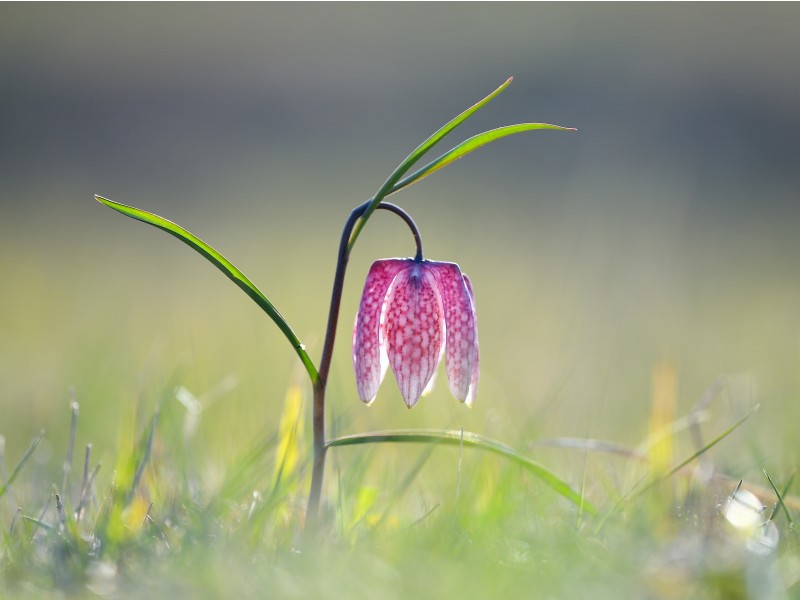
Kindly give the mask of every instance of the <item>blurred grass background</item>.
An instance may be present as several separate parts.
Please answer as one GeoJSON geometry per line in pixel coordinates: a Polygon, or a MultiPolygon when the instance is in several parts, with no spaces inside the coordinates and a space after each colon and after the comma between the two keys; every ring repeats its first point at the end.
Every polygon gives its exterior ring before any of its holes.
{"type": "MultiPolygon", "coordinates": [[[[513,122],[540,121],[579,128],[577,133],[534,132],[490,146],[393,198],[413,215],[421,229],[428,258],[457,261],[474,282],[480,326],[482,386],[474,409],[466,410],[451,398],[443,382],[413,412],[405,409],[390,374],[370,410],[357,401],[349,355],[350,329],[366,271],[374,258],[412,254],[412,241],[397,220],[380,214],[370,222],[355,251],[348,274],[329,394],[333,414],[344,416],[342,433],[389,427],[461,427],[513,443],[580,486],[583,455],[534,445],[539,439],[568,436],[600,438],[633,447],[649,433],[652,368],[666,358],[678,369],[676,417],[685,414],[720,375],[730,375],[731,387],[714,407],[710,430],[718,432],[758,401],[763,409],[716,454],[731,476],[759,480],[761,467],[785,473],[797,465],[800,376],[800,195],[800,77],[795,64],[800,51],[800,7],[793,4],[590,5],[552,4],[112,5],[0,4],[0,434],[5,435],[7,463],[13,464],[39,429],[47,429],[32,471],[57,480],[68,432],[68,388],[74,386],[81,409],[79,444],[91,441],[98,461],[112,466],[120,434],[137,411],[146,416],[175,381],[198,396],[232,377],[238,383],[203,413],[190,459],[212,479],[252,440],[276,429],[287,387],[301,376],[294,352],[258,308],[204,261],[169,236],[120,217],[92,200],[96,193],[155,212],[179,223],[219,249],[248,275],[282,311],[316,359],[320,352],[339,233],[350,208],[372,195],[397,163],[427,135],[513,74],[515,84],[454,135],[454,139],[513,122]]],[[[418,451],[373,449],[408,469],[418,451]]],[[[454,454],[446,454],[441,468],[454,480],[454,454]]],[[[437,482],[440,471],[434,462],[421,476],[437,482]]],[[[606,460],[586,476],[609,477],[606,460]]],[[[687,438],[674,452],[684,457],[693,451],[687,438]]]]}

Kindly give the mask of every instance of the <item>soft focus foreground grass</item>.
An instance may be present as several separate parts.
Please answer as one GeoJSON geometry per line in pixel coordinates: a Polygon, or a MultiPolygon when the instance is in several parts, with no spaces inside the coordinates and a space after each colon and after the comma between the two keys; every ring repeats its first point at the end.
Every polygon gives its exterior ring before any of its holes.
{"type": "MultiPolygon", "coordinates": [[[[419,221],[430,258],[458,261],[474,281],[480,322],[482,379],[477,405],[468,411],[449,396],[444,381],[412,412],[404,408],[390,373],[373,408],[357,402],[349,359],[350,328],[366,268],[375,257],[407,254],[411,248],[400,227],[384,216],[370,224],[356,251],[349,274],[330,389],[333,434],[402,427],[461,427],[508,442],[554,470],[600,508],[598,518],[580,512],[516,467],[474,450],[389,445],[332,449],[325,491],[327,527],[316,547],[299,552],[309,446],[307,432],[296,439],[299,462],[275,484],[279,424],[289,390],[305,402],[302,422],[308,430],[308,390],[290,347],[252,303],[208,265],[168,237],[109,214],[92,228],[68,223],[58,229],[9,233],[1,241],[9,285],[2,297],[0,424],[7,475],[41,427],[47,434],[0,505],[2,596],[48,596],[53,587],[81,595],[335,597],[494,597],[501,593],[548,597],[780,597],[783,589],[796,596],[800,563],[796,535],[782,510],[774,514],[781,541],[771,554],[754,551],[752,534],[735,530],[720,513],[740,478],[772,510],[765,468],[781,490],[797,465],[798,282],[788,276],[797,242],[779,227],[766,231],[698,228],[648,203],[632,213],[564,209],[546,222],[528,221],[469,200],[473,194],[404,203],[419,221]],[[647,463],[627,455],[568,448],[552,438],[595,438],[640,451],[660,465],[673,465],[697,451],[689,431],[682,426],[657,452],[640,445],[654,429],[684,417],[717,380],[726,382],[700,427],[705,444],[761,402],[762,410],[705,455],[714,477],[702,478],[689,467],[631,500],[619,502],[650,471],[647,463]],[[65,502],[65,531],[46,534],[15,514],[36,518],[57,529],[59,518],[52,495],[61,482],[69,429],[68,386],[73,385],[80,408],[75,456],[65,502]],[[84,517],[77,525],[69,515],[79,501],[84,447],[92,442],[91,466],[101,463],[84,517]],[[194,422],[176,396],[181,387],[204,406],[194,422]],[[146,464],[135,492],[126,493],[140,464],[146,464]],[[148,433],[157,407],[161,409],[150,447],[148,433]]],[[[317,357],[321,342],[338,230],[347,212],[327,206],[313,223],[303,222],[300,208],[249,226],[229,203],[225,219],[171,216],[227,254],[268,294],[317,357]]]]}

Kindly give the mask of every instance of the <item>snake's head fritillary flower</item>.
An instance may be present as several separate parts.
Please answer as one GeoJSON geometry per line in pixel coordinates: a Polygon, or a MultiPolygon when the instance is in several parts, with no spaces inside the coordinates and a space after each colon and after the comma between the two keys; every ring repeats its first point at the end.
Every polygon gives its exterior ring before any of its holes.
{"type": "Polygon", "coordinates": [[[407,407],[413,407],[432,382],[443,353],[451,392],[460,401],[471,404],[476,394],[479,375],[479,352],[474,298],[470,281],[455,263],[408,259],[379,259],[372,266],[368,274],[356,319],[353,338],[353,356],[359,397],[369,405],[374,399],[389,364],[392,368],[407,407]]]}

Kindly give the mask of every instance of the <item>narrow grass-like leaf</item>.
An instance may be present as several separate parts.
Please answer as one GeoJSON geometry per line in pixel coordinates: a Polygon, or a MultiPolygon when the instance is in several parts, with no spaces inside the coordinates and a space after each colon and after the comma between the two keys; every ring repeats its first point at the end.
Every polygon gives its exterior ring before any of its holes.
{"type": "Polygon", "coordinates": [[[609,518],[627,501],[635,497],[640,496],[658,483],[668,479],[680,471],[689,464],[709,450],[735,431],[742,425],[760,408],[760,404],[756,404],[745,415],[708,443],[662,476],[649,478],[645,475],[634,485],[630,491],[619,499],[612,507],[609,511],[605,513],[595,529],[595,533],[599,533],[609,518]]]}
{"type": "Polygon", "coordinates": [[[304,392],[302,386],[292,381],[286,392],[278,427],[278,445],[275,457],[275,465],[273,490],[280,489],[282,478],[286,475],[291,475],[299,469],[299,456],[304,447],[303,440],[304,407],[305,403],[304,392]]]}
{"type": "Polygon", "coordinates": [[[344,436],[328,441],[326,446],[330,447],[379,443],[411,443],[440,444],[455,446],[473,447],[500,455],[512,460],[533,474],[549,487],[578,506],[582,506],[585,512],[595,514],[597,509],[550,470],[506,445],[498,441],[474,433],[448,430],[429,430],[394,430],[373,432],[344,436]]]}
{"type": "Polygon", "coordinates": [[[204,522],[212,522],[223,514],[230,506],[240,502],[242,497],[252,490],[259,476],[269,472],[270,453],[278,445],[278,431],[273,431],[269,433],[265,432],[258,436],[256,441],[249,450],[227,468],[225,478],[215,493],[201,512],[204,522]]]}
{"type": "MultiPolygon", "coordinates": [[[[788,488],[788,484],[786,487],[783,494],[780,493],[765,469],[762,470],[769,483],[773,491],[777,497],[779,505],[783,510],[787,518],[787,520],[790,525],[793,524],[793,520],[784,502],[783,498],[788,488]]],[[[774,515],[775,511],[773,509],[773,513],[770,516],[769,521],[773,520],[774,515]]],[[[789,481],[791,483],[791,477],[789,481]]]]}
{"type": "Polygon", "coordinates": [[[538,440],[531,445],[539,447],[547,447],[573,449],[581,450],[585,452],[591,451],[607,453],[641,461],[646,461],[647,457],[643,454],[620,444],[600,440],[585,438],[568,438],[555,438],[538,440]]]}
{"type": "Polygon", "coordinates": [[[575,129],[555,125],[540,123],[525,123],[501,127],[471,137],[420,169],[395,184],[386,195],[394,193],[432,174],[485,145],[508,136],[528,131],[545,129],[563,131],[576,131],[575,129]]]}
{"type": "Polygon", "coordinates": [[[156,430],[160,416],[160,409],[156,409],[151,419],[148,431],[145,439],[140,442],[139,449],[136,454],[138,461],[132,482],[126,496],[125,505],[129,504],[132,500],[146,467],[150,460],[154,443],[156,430]]]}
{"type": "Polygon", "coordinates": [[[79,413],[79,406],[75,398],[75,392],[74,387],[70,387],[69,393],[71,401],[70,400],[71,420],[69,438],[65,460],[63,466],[63,475],[61,489],[61,493],[66,493],[69,478],[72,468],[72,463],[79,413]]]}
{"type": "Polygon", "coordinates": [[[502,92],[512,82],[511,77],[490,94],[457,116],[434,133],[415,149],[394,171],[375,195],[367,208],[355,225],[349,240],[347,250],[351,251],[356,240],[367,221],[380,203],[390,192],[395,185],[412,166],[439,141],[474,114],[478,110],[484,106],[502,92]]]}
{"type": "Polygon", "coordinates": [[[405,493],[413,482],[417,477],[424,466],[428,461],[436,448],[436,444],[429,444],[427,448],[420,455],[398,484],[390,495],[387,503],[375,527],[377,530],[383,522],[391,515],[391,511],[395,504],[402,499],[405,493]]]}
{"type": "Polygon", "coordinates": [[[4,531],[4,549],[6,552],[11,543],[11,536],[13,535],[15,526],[17,522],[22,516],[22,508],[18,507],[13,517],[7,533],[4,531]]]}
{"type": "Polygon", "coordinates": [[[41,430],[33,440],[12,472],[0,489],[0,497],[2,497],[8,490],[20,472],[22,468],[32,455],[41,441],[44,435],[44,430],[41,430]]]}
{"type": "MultiPolygon", "coordinates": [[[[798,503],[796,498],[792,498],[788,497],[789,490],[790,490],[795,478],[797,471],[793,471],[787,480],[784,486],[781,496],[783,500],[783,504],[785,508],[787,503],[792,503],[794,508],[796,509],[798,503]]],[[[787,509],[787,516],[791,517],[790,516],[787,509]]],[[[795,522],[793,520],[789,522],[792,524],[795,522]]]]}
{"type": "Polygon", "coordinates": [[[740,419],[712,440],[702,448],[680,463],[667,473],[662,479],[667,479],[679,471],[727,437],[743,424],[760,408],[760,404],[757,404],[740,419]]]}
{"type": "Polygon", "coordinates": [[[213,264],[247,294],[275,323],[292,345],[306,369],[313,384],[318,380],[318,374],[317,369],[304,347],[285,319],[260,290],[234,265],[215,249],[190,232],[173,222],[147,211],[119,203],[100,196],[94,196],[99,202],[129,217],[154,226],[176,237],[202,255],[213,264]]]}
{"type": "Polygon", "coordinates": [[[49,532],[53,532],[57,533],[57,529],[50,526],[39,519],[25,515],[21,515],[21,517],[24,521],[35,524],[35,525],[44,530],[49,532]]]}

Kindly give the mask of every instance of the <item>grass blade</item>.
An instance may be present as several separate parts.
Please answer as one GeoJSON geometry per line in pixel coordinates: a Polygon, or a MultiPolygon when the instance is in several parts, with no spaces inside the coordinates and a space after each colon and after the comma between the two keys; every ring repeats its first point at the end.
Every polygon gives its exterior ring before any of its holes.
{"type": "Polygon", "coordinates": [[[25,521],[31,523],[44,530],[48,532],[57,532],[57,529],[51,526],[36,518],[24,515],[21,515],[21,518],[25,521]]]}
{"type": "Polygon", "coordinates": [[[647,457],[643,454],[620,444],[589,438],[570,438],[564,437],[538,440],[531,445],[539,447],[548,447],[580,450],[584,452],[589,452],[589,451],[606,453],[640,461],[646,461],[647,457]]]}
{"type": "Polygon", "coordinates": [[[760,408],[760,404],[756,404],[747,413],[716,437],[662,476],[654,477],[643,476],[632,488],[629,492],[620,498],[609,511],[605,513],[595,529],[595,533],[599,533],[604,526],[607,520],[627,501],[633,498],[640,496],[660,482],[668,479],[680,471],[689,464],[712,448],[735,431],[749,419],[760,408]]]}
{"type": "Polygon", "coordinates": [[[431,443],[455,446],[473,447],[497,454],[512,460],[529,471],[549,487],[578,506],[582,506],[585,512],[595,514],[597,509],[550,470],[501,442],[473,433],[448,430],[429,430],[396,430],[372,432],[339,437],[328,441],[326,446],[331,447],[380,443],[431,443]]]}
{"type": "Polygon", "coordinates": [[[707,444],[669,471],[662,479],[667,479],[682,469],[690,463],[713,447],[731,434],[747,421],[760,408],[760,404],[757,404],[741,418],[707,444]]]}
{"type": "Polygon", "coordinates": [[[511,77],[490,94],[457,116],[429,137],[412,152],[394,171],[372,199],[368,207],[355,225],[348,243],[348,254],[352,249],[356,240],[367,221],[383,199],[391,193],[393,187],[399,182],[402,177],[418,160],[443,138],[504,90],[512,82],[511,77]]]}
{"type": "Polygon", "coordinates": [[[24,454],[6,481],[0,488],[0,497],[2,497],[8,490],[20,472],[25,463],[29,460],[31,456],[36,449],[43,438],[45,432],[42,429],[33,440],[24,454]]]}
{"type": "Polygon", "coordinates": [[[65,460],[63,464],[63,475],[61,489],[61,494],[66,494],[67,486],[72,468],[72,463],[79,413],[79,406],[75,398],[75,392],[74,387],[70,387],[69,393],[70,398],[71,421],[69,438],[65,460]]]}
{"type": "Polygon", "coordinates": [[[138,451],[136,455],[138,462],[130,487],[126,495],[125,501],[125,505],[129,505],[133,498],[137,488],[151,457],[154,443],[156,430],[160,416],[160,410],[158,407],[152,416],[146,438],[140,442],[138,451]]]}
{"type": "Polygon", "coordinates": [[[306,369],[313,383],[317,381],[318,375],[316,367],[300,341],[285,319],[260,290],[234,265],[215,249],[190,232],[173,222],[152,213],[99,196],[94,196],[99,202],[129,217],[154,226],[176,237],[202,255],[213,264],[247,294],[275,323],[292,345],[306,369]]]}
{"type": "Polygon", "coordinates": [[[204,521],[209,523],[220,516],[230,505],[240,501],[242,497],[250,491],[259,476],[268,471],[268,460],[270,453],[278,444],[278,431],[259,435],[251,449],[227,468],[225,478],[215,493],[209,500],[201,512],[204,521]]]}
{"type": "MultiPolygon", "coordinates": [[[[791,526],[794,522],[784,502],[783,497],[787,492],[792,479],[791,476],[785,487],[783,495],[780,493],[765,469],[762,469],[763,472],[777,498],[779,506],[782,508],[787,518],[788,522],[791,526]]],[[[769,520],[773,520],[775,510],[771,513],[769,520]]]]}
{"type": "Polygon", "coordinates": [[[386,521],[396,503],[400,500],[417,477],[424,466],[430,458],[437,444],[429,444],[425,451],[420,455],[412,466],[397,485],[392,493],[389,495],[389,499],[378,521],[375,525],[376,530],[386,521]]]}

